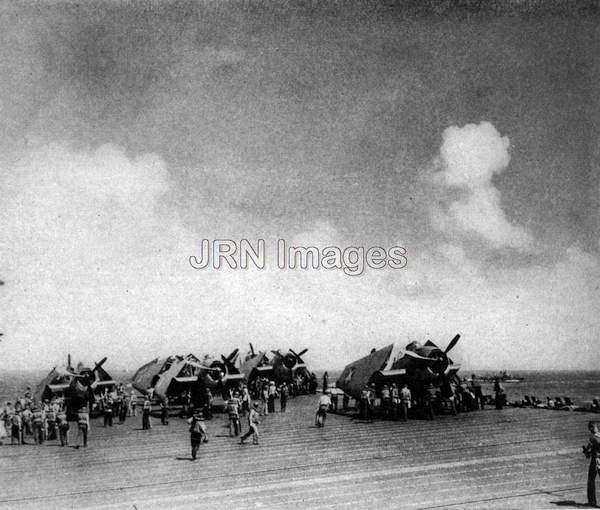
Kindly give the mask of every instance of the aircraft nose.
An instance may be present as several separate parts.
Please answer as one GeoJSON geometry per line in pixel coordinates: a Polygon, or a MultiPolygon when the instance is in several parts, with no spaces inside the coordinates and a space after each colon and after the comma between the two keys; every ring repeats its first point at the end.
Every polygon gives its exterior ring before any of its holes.
{"type": "Polygon", "coordinates": [[[283,363],[286,368],[291,369],[295,367],[296,363],[296,358],[292,354],[288,354],[283,358],[283,363]]]}
{"type": "Polygon", "coordinates": [[[448,358],[444,353],[440,351],[439,353],[436,353],[432,356],[435,360],[432,366],[432,370],[437,374],[441,374],[445,372],[447,368],[449,363],[448,358]]]}

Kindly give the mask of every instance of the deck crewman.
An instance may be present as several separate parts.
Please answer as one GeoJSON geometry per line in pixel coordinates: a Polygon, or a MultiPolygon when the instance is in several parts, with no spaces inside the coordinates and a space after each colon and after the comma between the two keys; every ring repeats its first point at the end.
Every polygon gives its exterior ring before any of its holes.
{"type": "Polygon", "coordinates": [[[245,385],[244,385],[242,390],[241,403],[241,411],[243,416],[247,416],[245,415],[250,412],[251,397],[247,386],[245,385]]]}
{"type": "Polygon", "coordinates": [[[31,404],[27,403],[25,407],[21,414],[22,422],[22,431],[23,441],[26,435],[33,435],[33,429],[32,424],[33,414],[31,410],[31,404]]]}
{"type": "Polygon", "coordinates": [[[152,428],[151,419],[151,404],[150,399],[148,395],[146,395],[144,401],[142,411],[142,430],[148,430],[152,428]]]}
{"type": "Polygon", "coordinates": [[[78,428],[78,434],[77,441],[78,443],[76,447],[79,448],[79,438],[82,438],[82,447],[87,447],[88,434],[90,425],[89,418],[89,412],[87,407],[82,407],[84,408],[79,409],[77,416],[78,428]]]}
{"type": "Polygon", "coordinates": [[[435,416],[435,412],[434,408],[436,404],[438,399],[438,395],[437,388],[434,387],[432,383],[430,383],[427,388],[425,394],[425,406],[427,411],[428,419],[433,420],[435,416]]]}
{"type": "Polygon", "coordinates": [[[287,383],[284,381],[281,386],[279,391],[280,395],[280,409],[281,413],[286,411],[288,396],[289,398],[289,389],[287,383]]]}
{"type": "Polygon", "coordinates": [[[390,419],[391,403],[391,395],[389,387],[385,384],[384,384],[381,391],[381,401],[383,413],[385,419],[390,419]]]}
{"type": "Polygon", "coordinates": [[[268,411],[270,413],[275,413],[275,400],[277,397],[277,389],[274,381],[270,381],[268,389],[267,401],[268,411]]]}
{"type": "Polygon", "coordinates": [[[600,433],[597,422],[591,421],[588,424],[588,429],[590,433],[589,443],[583,447],[583,451],[586,457],[590,459],[590,462],[588,470],[587,495],[588,505],[595,507],[597,504],[596,496],[595,479],[600,467],[600,433]]]}
{"type": "Polygon", "coordinates": [[[113,423],[113,408],[114,402],[111,395],[109,393],[104,400],[104,427],[108,426],[112,427],[113,423]]]}
{"type": "Polygon", "coordinates": [[[35,444],[43,444],[44,441],[46,421],[45,414],[42,408],[34,407],[33,411],[32,420],[32,424],[34,440],[35,444]]]}
{"type": "Polygon", "coordinates": [[[208,439],[205,425],[203,415],[201,411],[195,411],[191,418],[187,420],[190,425],[189,433],[190,431],[191,449],[192,459],[196,460],[198,450],[202,442],[207,443],[208,439]]]}
{"type": "Polygon", "coordinates": [[[57,414],[56,417],[56,421],[58,429],[60,442],[62,447],[68,445],[68,437],[69,425],[66,412],[63,407],[57,414]]]}
{"type": "Polygon", "coordinates": [[[324,427],[327,415],[327,411],[330,409],[331,405],[330,391],[328,389],[324,389],[323,394],[319,397],[318,404],[315,419],[315,425],[319,427],[324,427]]]}
{"type": "Polygon", "coordinates": [[[57,439],[56,416],[55,408],[51,405],[46,414],[46,432],[47,430],[46,436],[48,440],[52,440],[57,439]]]}
{"type": "Polygon", "coordinates": [[[137,415],[136,411],[137,401],[137,395],[134,389],[131,390],[129,405],[130,405],[129,410],[129,416],[132,417],[136,417],[137,415]]]}
{"type": "Polygon", "coordinates": [[[226,403],[226,410],[228,414],[229,420],[229,437],[239,436],[241,432],[241,426],[239,417],[240,399],[239,401],[237,390],[232,396],[226,403]]]}
{"type": "Polygon", "coordinates": [[[252,435],[253,437],[253,444],[258,445],[259,443],[259,435],[258,428],[259,422],[258,403],[255,402],[248,416],[248,421],[249,429],[240,439],[240,444],[244,444],[244,441],[252,435]]]}
{"type": "Polygon", "coordinates": [[[18,445],[22,444],[22,424],[21,413],[15,407],[10,415],[11,433],[11,445],[16,443],[18,445]]]}
{"type": "Polygon", "coordinates": [[[408,417],[408,411],[411,407],[412,397],[411,392],[407,385],[408,384],[404,384],[400,392],[400,403],[402,414],[403,421],[407,421],[408,417]]]}
{"type": "Polygon", "coordinates": [[[161,421],[162,425],[168,425],[169,402],[169,401],[167,396],[165,396],[163,400],[162,400],[160,404],[161,412],[161,421]]]}

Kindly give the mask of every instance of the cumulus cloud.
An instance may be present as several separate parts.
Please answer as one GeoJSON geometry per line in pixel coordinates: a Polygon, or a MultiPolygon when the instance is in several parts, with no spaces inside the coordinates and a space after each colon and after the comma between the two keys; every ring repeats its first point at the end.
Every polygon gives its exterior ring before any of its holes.
{"type": "Polygon", "coordinates": [[[5,200],[0,215],[4,231],[0,246],[3,278],[6,282],[2,296],[5,312],[2,325],[5,336],[5,349],[14,355],[17,363],[27,363],[27,359],[58,355],[62,358],[67,349],[98,357],[109,344],[113,355],[127,349],[129,355],[138,342],[157,340],[166,330],[160,319],[177,313],[170,283],[180,277],[184,264],[180,256],[190,237],[180,226],[177,217],[161,203],[170,189],[170,177],[165,165],[159,157],[152,155],[129,157],[119,148],[108,145],[92,151],[74,150],[63,144],[51,144],[34,150],[13,167],[3,169],[0,185],[5,200]]]}
{"type": "Polygon", "coordinates": [[[433,225],[442,231],[475,234],[494,248],[508,247],[524,251],[532,250],[532,237],[523,227],[510,222],[502,208],[500,191],[495,187],[492,181],[493,176],[503,172],[510,162],[509,141],[507,137],[501,135],[490,122],[482,122],[478,124],[468,124],[463,127],[451,126],[445,130],[437,164],[440,169],[434,176],[434,182],[445,190],[458,192],[458,196],[454,196],[432,210],[433,225]]]}

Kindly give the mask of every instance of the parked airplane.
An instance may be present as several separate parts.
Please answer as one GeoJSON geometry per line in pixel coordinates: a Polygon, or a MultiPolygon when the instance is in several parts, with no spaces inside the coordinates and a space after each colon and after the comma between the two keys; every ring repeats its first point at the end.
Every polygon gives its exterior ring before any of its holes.
{"type": "Polygon", "coordinates": [[[338,379],[336,386],[355,399],[359,399],[362,391],[367,384],[375,384],[377,391],[385,384],[390,385],[394,383],[400,385],[406,383],[415,395],[422,394],[429,384],[442,385],[456,378],[460,366],[453,363],[447,354],[458,342],[460,335],[456,335],[443,351],[432,342],[428,341],[423,345],[416,342],[411,342],[403,349],[399,348],[392,344],[378,350],[374,350],[368,355],[347,365],[338,379]]]}
{"type": "Polygon", "coordinates": [[[90,411],[94,411],[95,398],[106,389],[112,391],[118,383],[101,367],[107,360],[106,356],[91,368],[80,362],[75,370],[71,364],[71,357],[69,353],[66,367],[54,367],[50,372],[37,386],[34,395],[36,401],[41,402],[54,396],[62,396],[65,400],[68,414],[72,417],[80,408],[90,406],[90,411]]]}
{"type": "Polygon", "coordinates": [[[239,350],[235,349],[229,356],[221,356],[221,360],[212,360],[208,358],[202,361],[192,354],[184,356],[176,355],[161,359],[157,358],[139,368],[134,375],[132,381],[133,387],[143,394],[148,394],[161,401],[167,396],[172,404],[180,404],[185,391],[189,391],[194,394],[193,401],[199,400],[207,387],[214,393],[221,393],[225,390],[236,385],[244,379],[234,364],[239,350]]]}
{"type": "Polygon", "coordinates": [[[250,351],[238,370],[246,377],[249,386],[252,391],[255,388],[257,379],[264,378],[275,381],[277,387],[284,382],[289,384],[296,383],[297,378],[307,383],[305,388],[308,390],[308,384],[313,378],[302,358],[308,349],[305,349],[298,353],[291,349],[284,355],[278,350],[271,350],[271,358],[263,351],[255,352],[254,347],[250,343],[250,351]]]}

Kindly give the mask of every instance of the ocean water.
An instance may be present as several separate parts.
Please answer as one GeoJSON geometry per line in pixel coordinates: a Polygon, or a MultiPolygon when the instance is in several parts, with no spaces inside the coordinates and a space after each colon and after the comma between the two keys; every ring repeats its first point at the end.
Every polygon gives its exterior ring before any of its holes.
{"type": "MultiPolygon", "coordinates": [[[[545,402],[546,397],[569,396],[576,405],[583,405],[590,402],[593,398],[600,397],[600,371],[519,371],[510,373],[515,377],[523,377],[523,381],[512,383],[503,383],[509,401],[521,400],[524,395],[533,395],[545,402]]],[[[50,370],[12,371],[0,371],[0,403],[4,404],[8,401],[14,401],[15,397],[23,394],[27,386],[34,388],[50,370]]],[[[133,372],[119,371],[111,374],[114,379],[121,382],[129,381],[133,372]]],[[[482,384],[484,394],[493,394],[493,382],[482,384]]],[[[341,371],[329,371],[329,381],[334,382],[341,371]]],[[[479,376],[493,376],[496,372],[488,371],[473,371],[479,376]]],[[[471,371],[460,373],[462,377],[470,377],[471,371]]],[[[320,384],[322,380],[322,372],[316,372],[320,384]]]]}

